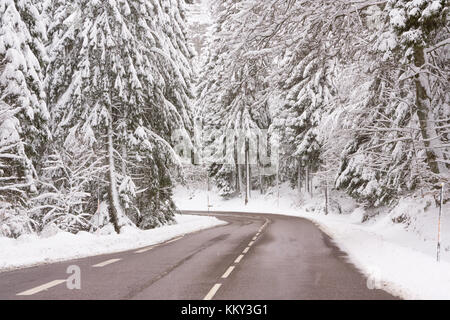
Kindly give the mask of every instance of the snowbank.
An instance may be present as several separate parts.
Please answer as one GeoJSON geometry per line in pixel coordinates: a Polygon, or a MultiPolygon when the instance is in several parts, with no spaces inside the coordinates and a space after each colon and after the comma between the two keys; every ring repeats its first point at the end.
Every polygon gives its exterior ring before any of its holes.
{"type": "Polygon", "coordinates": [[[220,225],[226,224],[226,223],[213,217],[186,215],[175,215],[176,224],[145,231],[129,227],[122,234],[118,235],[112,232],[114,230],[107,228],[102,230],[101,234],[94,234],[86,232],[80,232],[76,235],[64,232],[57,232],[54,230],[48,230],[39,237],[32,235],[22,236],[16,239],[0,237],[0,271],[4,271],[22,267],[26,267],[41,264],[68,260],[135,249],[163,242],[185,234],[220,225]]]}
{"type": "MultiPolygon", "coordinates": [[[[229,200],[225,200],[216,193],[212,191],[209,194],[209,199],[210,209],[213,211],[241,211],[259,213],[270,213],[281,212],[284,214],[298,214],[298,209],[297,204],[295,201],[295,192],[284,184],[280,190],[280,201],[278,202],[276,195],[278,190],[273,190],[264,196],[260,195],[259,191],[252,191],[252,198],[249,203],[245,207],[243,198],[234,198],[229,200]]],[[[200,210],[205,211],[208,207],[208,193],[204,190],[190,190],[181,186],[179,186],[174,189],[174,200],[178,208],[182,210],[200,210]]]]}
{"type": "MultiPolygon", "coordinates": [[[[392,210],[386,208],[373,212],[366,212],[353,201],[340,194],[333,194],[329,216],[324,214],[324,197],[317,193],[314,198],[302,199],[296,191],[283,184],[280,189],[280,200],[278,201],[278,189],[274,188],[266,195],[262,196],[257,192],[253,192],[251,202],[245,207],[242,199],[223,200],[211,191],[210,197],[211,210],[237,211],[282,214],[303,217],[312,221],[333,239],[338,246],[348,254],[350,261],[366,275],[372,284],[405,299],[450,299],[450,236],[450,204],[444,205],[441,230],[441,263],[436,263],[437,225],[438,210],[432,198],[404,199],[392,210]],[[371,216],[370,220],[365,218],[371,216]]],[[[175,191],[175,201],[180,209],[189,210],[207,210],[206,191],[193,192],[179,186],[175,191]]]]}

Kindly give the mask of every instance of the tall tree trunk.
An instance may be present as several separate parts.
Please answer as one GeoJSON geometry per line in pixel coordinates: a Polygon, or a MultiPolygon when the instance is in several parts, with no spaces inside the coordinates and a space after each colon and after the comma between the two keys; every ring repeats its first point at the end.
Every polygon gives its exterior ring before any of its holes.
{"type": "Polygon", "coordinates": [[[261,154],[260,145],[261,145],[260,141],[260,137],[258,135],[257,154],[257,158],[256,160],[257,164],[259,180],[260,192],[261,196],[262,195],[264,194],[262,173],[261,166],[261,154]]]}
{"type": "Polygon", "coordinates": [[[297,183],[299,195],[301,194],[302,181],[301,180],[301,162],[302,161],[298,160],[298,166],[297,179],[297,183]]]}
{"type": "Polygon", "coordinates": [[[238,163],[238,177],[239,189],[241,195],[244,192],[243,183],[242,169],[242,165],[238,163]]]}
{"type": "Polygon", "coordinates": [[[120,212],[118,200],[117,187],[114,157],[113,131],[112,122],[113,115],[112,114],[112,107],[109,108],[110,116],[107,133],[108,142],[107,146],[109,170],[108,171],[109,186],[108,190],[109,202],[109,213],[111,221],[113,224],[116,232],[120,234],[120,229],[121,227],[119,222],[120,216],[120,212]]]}
{"type": "Polygon", "coordinates": [[[420,47],[416,47],[414,50],[414,63],[418,73],[414,81],[416,89],[416,101],[417,113],[419,120],[420,129],[426,150],[427,162],[432,172],[436,174],[440,173],[441,169],[437,161],[439,149],[435,148],[437,141],[437,133],[434,126],[435,126],[431,102],[431,96],[429,79],[427,74],[423,70],[419,70],[426,64],[426,59],[424,49],[420,47]]]}
{"type": "MultiPolygon", "coordinates": [[[[122,143],[121,148],[121,158],[122,156],[121,163],[121,170],[123,177],[127,176],[127,164],[128,152],[127,147],[125,143],[122,143]]],[[[125,205],[122,209],[125,215],[128,213],[128,209],[129,209],[127,205],[125,205]]]]}
{"type": "Polygon", "coordinates": [[[260,190],[260,194],[263,195],[264,193],[263,179],[261,171],[261,168],[259,164],[258,165],[258,172],[259,178],[260,190]]]}
{"type": "Polygon", "coordinates": [[[309,170],[308,165],[306,165],[305,170],[305,189],[307,193],[311,193],[309,191],[309,170]]]}
{"type": "Polygon", "coordinates": [[[126,163],[128,155],[127,148],[125,144],[124,143],[121,147],[121,157],[122,155],[121,168],[122,173],[125,177],[127,174],[127,163],[126,163]]]}
{"type": "Polygon", "coordinates": [[[239,170],[238,166],[240,165],[237,165],[238,170],[235,171],[235,184],[237,193],[240,194],[241,190],[240,189],[239,172],[239,170]]]}

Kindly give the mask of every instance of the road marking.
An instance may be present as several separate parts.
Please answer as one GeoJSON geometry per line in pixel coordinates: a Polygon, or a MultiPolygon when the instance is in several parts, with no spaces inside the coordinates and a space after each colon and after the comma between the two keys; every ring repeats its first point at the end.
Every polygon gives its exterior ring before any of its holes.
{"type": "Polygon", "coordinates": [[[245,254],[249,251],[250,247],[248,247],[244,249],[243,254],[245,254]]]}
{"type": "Polygon", "coordinates": [[[135,253],[143,253],[151,250],[160,245],[167,244],[177,241],[183,238],[185,236],[182,236],[175,238],[171,240],[165,242],[158,245],[155,245],[145,248],[135,251],[135,253]]]}
{"type": "Polygon", "coordinates": [[[143,253],[151,250],[156,246],[151,246],[146,248],[145,248],[135,251],[135,253],[143,253]]]}
{"type": "Polygon", "coordinates": [[[251,247],[255,242],[256,241],[251,241],[248,246],[251,247]]]}
{"type": "Polygon", "coordinates": [[[65,280],[55,280],[48,283],[42,285],[23,292],[17,294],[17,296],[26,296],[33,295],[40,292],[48,289],[63,283],[67,281],[65,280]]]}
{"type": "Polygon", "coordinates": [[[236,264],[240,263],[240,262],[244,256],[242,253],[235,261],[234,263],[236,264]]]}
{"type": "Polygon", "coordinates": [[[230,266],[232,267],[229,267],[225,273],[223,274],[222,278],[224,279],[229,278],[227,277],[231,274],[235,267],[234,266],[230,266]]]}
{"type": "Polygon", "coordinates": [[[92,266],[94,267],[103,267],[110,264],[114,263],[121,260],[120,258],[116,259],[111,259],[100,263],[95,265],[92,266]]]}
{"type": "Polygon", "coordinates": [[[221,285],[219,282],[217,285],[216,283],[205,297],[204,300],[212,300],[212,299],[220,288],[221,286],[221,285]]]}
{"type": "Polygon", "coordinates": [[[183,236],[176,238],[169,241],[165,242],[165,244],[168,244],[179,240],[183,238],[183,236]]]}
{"type": "Polygon", "coordinates": [[[252,241],[253,240],[254,242],[257,238],[257,237],[258,236],[253,237],[252,241]]]}

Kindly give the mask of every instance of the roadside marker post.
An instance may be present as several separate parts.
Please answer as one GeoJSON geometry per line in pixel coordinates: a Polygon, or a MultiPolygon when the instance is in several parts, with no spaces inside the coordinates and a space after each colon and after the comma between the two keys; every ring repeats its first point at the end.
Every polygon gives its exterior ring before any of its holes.
{"type": "Polygon", "coordinates": [[[326,183],[325,188],[325,215],[328,215],[328,205],[329,201],[328,196],[328,182],[326,178],[325,183],[326,183]]]}
{"type": "Polygon", "coordinates": [[[207,211],[209,215],[210,212],[210,196],[209,198],[210,194],[210,181],[208,169],[206,170],[207,176],[207,211]]]}
{"type": "Polygon", "coordinates": [[[441,186],[440,199],[440,204],[438,222],[438,229],[437,248],[437,262],[440,262],[440,247],[441,241],[440,237],[441,229],[441,220],[443,203],[444,191],[444,184],[443,182],[441,186]]]}

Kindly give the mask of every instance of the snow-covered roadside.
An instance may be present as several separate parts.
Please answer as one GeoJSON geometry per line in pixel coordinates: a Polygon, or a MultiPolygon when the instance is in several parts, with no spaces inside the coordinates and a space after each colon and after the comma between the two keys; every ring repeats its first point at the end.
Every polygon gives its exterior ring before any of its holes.
{"type": "MultiPolygon", "coordinates": [[[[211,191],[209,198],[212,210],[236,211],[284,214],[306,218],[312,221],[333,239],[336,244],[348,255],[351,262],[371,280],[369,285],[375,285],[406,299],[450,299],[450,236],[450,206],[446,205],[443,211],[442,228],[441,263],[436,263],[437,210],[430,199],[417,200],[405,199],[391,212],[383,212],[365,222],[363,218],[367,213],[349,200],[341,203],[347,214],[333,214],[325,215],[321,207],[323,200],[320,195],[299,203],[297,192],[284,185],[280,188],[280,201],[277,200],[277,188],[264,197],[253,191],[252,199],[246,207],[241,199],[223,200],[211,191]]],[[[206,210],[206,191],[191,192],[179,186],[175,192],[175,201],[180,209],[189,210],[206,210]]]]}
{"type": "Polygon", "coordinates": [[[111,233],[107,230],[103,230],[103,234],[95,234],[84,232],[80,232],[76,235],[64,232],[58,232],[47,237],[43,236],[39,237],[32,235],[22,236],[17,239],[13,239],[0,237],[0,272],[18,268],[27,267],[35,265],[69,260],[74,259],[129,250],[160,243],[185,234],[217,226],[227,224],[217,218],[211,217],[188,215],[175,215],[176,224],[145,231],[136,229],[131,227],[124,230],[120,235],[111,233]]]}
{"type": "MultiPolygon", "coordinates": [[[[435,256],[424,253],[424,244],[410,234],[398,228],[399,233],[396,237],[392,234],[393,230],[387,227],[384,233],[381,228],[381,224],[370,227],[363,226],[334,217],[304,215],[315,223],[325,232],[331,236],[337,245],[348,254],[350,261],[354,264],[378,287],[406,299],[450,299],[450,264],[448,260],[448,254],[444,254],[441,262],[437,264],[435,256]]],[[[432,245],[435,253],[435,244],[432,245]]]]}

